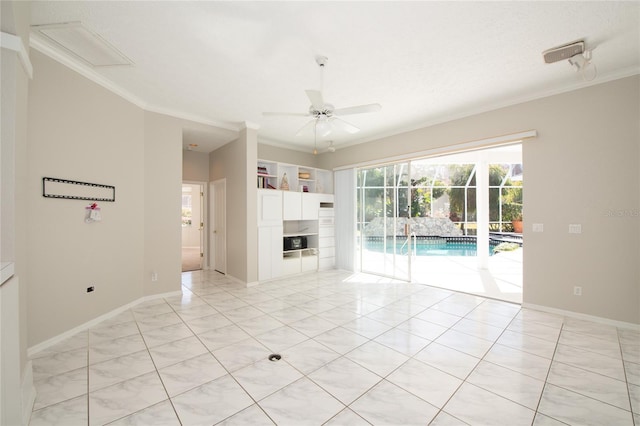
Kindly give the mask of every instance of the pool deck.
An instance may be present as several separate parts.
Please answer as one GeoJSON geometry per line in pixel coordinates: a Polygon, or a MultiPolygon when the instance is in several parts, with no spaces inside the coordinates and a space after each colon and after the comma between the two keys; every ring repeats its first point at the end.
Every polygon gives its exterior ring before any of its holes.
{"type": "MultiPolygon", "coordinates": [[[[523,248],[508,252],[501,252],[489,257],[488,264],[488,269],[478,269],[478,257],[452,256],[411,256],[411,282],[418,283],[521,304],[522,300],[522,258],[523,248]]],[[[382,253],[367,251],[363,259],[363,271],[393,271],[390,256],[385,257],[382,253]]],[[[396,260],[398,269],[401,275],[407,276],[406,256],[398,256],[396,260]]]]}

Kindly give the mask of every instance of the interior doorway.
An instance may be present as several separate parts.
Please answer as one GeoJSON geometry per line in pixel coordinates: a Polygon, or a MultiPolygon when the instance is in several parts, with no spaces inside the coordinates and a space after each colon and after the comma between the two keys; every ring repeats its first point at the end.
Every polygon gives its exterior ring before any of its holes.
{"type": "Polygon", "coordinates": [[[184,182],[182,186],[182,272],[194,271],[203,269],[204,249],[204,185],[200,183],[188,183],[184,182]]]}

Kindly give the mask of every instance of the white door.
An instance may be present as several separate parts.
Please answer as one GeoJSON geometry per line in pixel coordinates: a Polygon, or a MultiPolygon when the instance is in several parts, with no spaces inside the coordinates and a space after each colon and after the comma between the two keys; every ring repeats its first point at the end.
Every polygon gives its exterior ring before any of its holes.
{"type": "Polygon", "coordinates": [[[204,185],[195,183],[183,183],[182,188],[182,272],[199,270],[203,269],[204,237],[204,185]]]}
{"type": "Polygon", "coordinates": [[[212,239],[213,243],[212,258],[210,262],[213,267],[213,269],[221,273],[226,274],[226,180],[222,179],[211,183],[212,201],[211,211],[213,212],[212,223],[213,221],[212,232],[212,239]]]}

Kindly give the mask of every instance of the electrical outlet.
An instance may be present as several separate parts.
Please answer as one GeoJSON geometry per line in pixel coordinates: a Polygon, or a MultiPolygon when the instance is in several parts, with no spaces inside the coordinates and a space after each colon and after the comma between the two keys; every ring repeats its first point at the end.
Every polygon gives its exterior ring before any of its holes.
{"type": "Polygon", "coordinates": [[[569,233],[572,234],[581,234],[581,224],[569,224],[569,233]]]}
{"type": "Polygon", "coordinates": [[[573,294],[576,296],[581,296],[582,294],[582,287],[580,286],[574,286],[574,289],[573,294]]]}
{"type": "Polygon", "coordinates": [[[89,286],[91,287],[87,287],[86,292],[89,293],[94,291],[95,290],[94,286],[89,286]]]}
{"type": "Polygon", "coordinates": [[[156,271],[153,271],[151,274],[151,281],[153,282],[157,282],[158,280],[158,275],[156,271]]]}

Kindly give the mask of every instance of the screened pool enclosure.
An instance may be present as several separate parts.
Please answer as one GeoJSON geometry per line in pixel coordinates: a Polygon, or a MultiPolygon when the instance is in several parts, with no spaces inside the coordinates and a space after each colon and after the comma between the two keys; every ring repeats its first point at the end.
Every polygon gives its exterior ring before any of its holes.
{"type": "Polygon", "coordinates": [[[416,257],[433,255],[476,256],[477,250],[489,256],[494,245],[501,241],[512,241],[521,244],[523,199],[523,169],[519,147],[506,147],[441,157],[414,160],[357,169],[357,239],[361,271],[407,280],[411,279],[411,262],[418,263],[416,257]]]}

